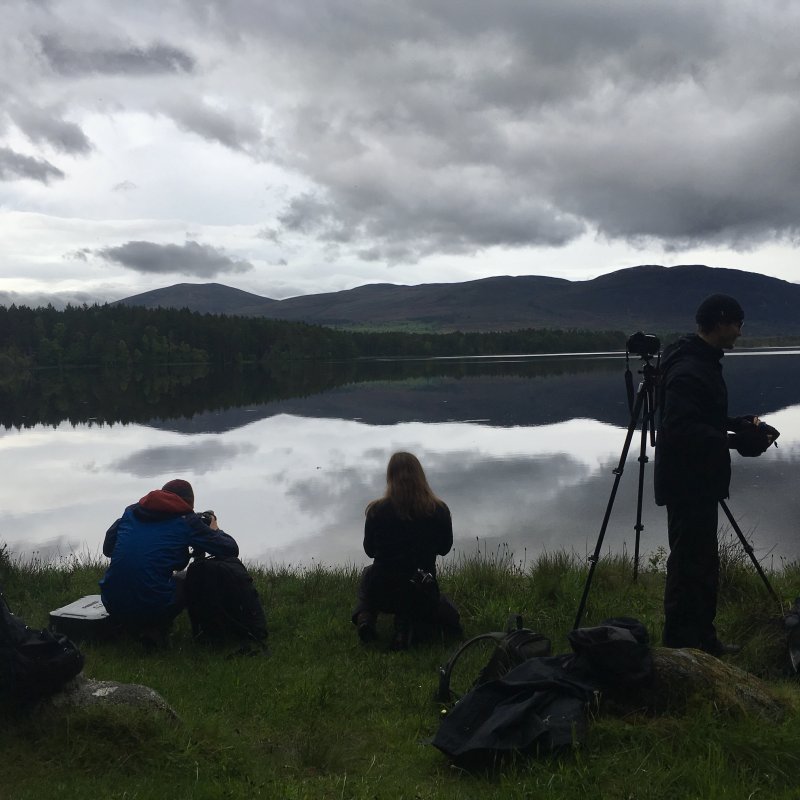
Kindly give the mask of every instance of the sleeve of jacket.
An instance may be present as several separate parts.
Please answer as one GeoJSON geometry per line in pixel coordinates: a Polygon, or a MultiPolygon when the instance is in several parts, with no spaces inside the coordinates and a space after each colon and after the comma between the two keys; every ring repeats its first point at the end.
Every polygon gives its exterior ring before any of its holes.
{"type": "Polygon", "coordinates": [[[366,515],[364,530],[363,548],[367,556],[371,558],[375,558],[375,546],[376,526],[375,513],[366,515]]]}
{"type": "Polygon", "coordinates": [[[439,532],[436,552],[443,556],[450,552],[453,544],[453,537],[452,520],[450,511],[446,504],[443,503],[438,512],[441,519],[441,524],[439,532]]]}
{"type": "Polygon", "coordinates": [[[116,544],[117,534],[117,529],[121,519],[117,519],[107,531],[105,535],[102,551],[103,555],[110,558],[112,555],[116,544]]]}
{"type": "Polygon", "coordinates": [[[197,514],[191,514],[186,518],[191,530],[189,541],[190,546],[217,557],[235,557],[239,555],[238,543],[229,535],[222,530],[213,530],[201,520],[197,514]]]}

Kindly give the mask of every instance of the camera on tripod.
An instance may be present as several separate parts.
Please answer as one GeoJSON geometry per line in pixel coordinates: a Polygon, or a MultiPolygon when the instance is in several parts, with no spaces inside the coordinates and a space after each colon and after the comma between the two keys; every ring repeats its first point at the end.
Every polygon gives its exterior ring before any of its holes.
{"type": "Polygon", "coordinates": [[[638,331],[630,336],[626,343],[626,349],[627,353],[637,355],[644,359],[648,359],[656,355],[660,350],[660,341],[656,335],[652,334],[646,334],[641,331],[638,331]]]}

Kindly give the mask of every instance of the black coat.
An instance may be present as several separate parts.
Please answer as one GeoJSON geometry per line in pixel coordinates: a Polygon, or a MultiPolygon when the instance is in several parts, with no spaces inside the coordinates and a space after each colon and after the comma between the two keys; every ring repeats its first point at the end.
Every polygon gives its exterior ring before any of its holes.
{"type": "Polygon", "coordinates": [[[436,576],[436,555],[446,555],[453,545],[453,533],[450,511],[444,503],[440,504],[432,515],[408,520],[399,518],[390,500],[382,500],[370,508],[366,518],[363,542],[365,553],[374,560],[374,567],[381,572],[412,573],[419,569],[436,576]]]}
{"type": "Polygon", "coordinates": [[[728,418],[728,395],[722,372],[723,351],[710,345],[697,335],[683,338],[666,349],[661,362],[659,392],[660,421],[655,454],[655,498],[658,505],[694,500],[718,500],[728,498],[731,473],[731,465],[727,432],[740,427],[740,420],[728,418]]]}

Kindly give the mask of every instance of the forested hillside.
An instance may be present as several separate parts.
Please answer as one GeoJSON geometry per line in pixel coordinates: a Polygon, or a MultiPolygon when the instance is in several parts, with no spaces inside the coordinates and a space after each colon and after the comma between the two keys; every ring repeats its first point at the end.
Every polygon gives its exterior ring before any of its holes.
{"type": "Polygon", "coordinates": [[[69,307],[62,311],[52,308],[0,307],[0,367],[94,365],[120,366],[177,363],[212,363],[218,365],[298,359],[339,359],[367,357],[478,355],[513,353],[576,352],[624,348],[625,336],[619,332],[532,330],[498,333],[413,334],[397,332],[371,333],[342,331],[303,323],[197,313],[186,310],[154,309],[119,305],[115,306],[69,307]]]}

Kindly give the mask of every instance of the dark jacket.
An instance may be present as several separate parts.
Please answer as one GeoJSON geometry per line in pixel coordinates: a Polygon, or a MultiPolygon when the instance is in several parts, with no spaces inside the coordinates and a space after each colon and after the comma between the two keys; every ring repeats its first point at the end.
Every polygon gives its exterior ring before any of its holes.
{"type": "Polygon", "coordinates": [[[369,557],[373,558],[376,569],[413,573],[419,568],[436,576],[436,556],[448,554],[453,544],[453,535],[450,511],[443,502],[439,505],[433,515],[409,520],[400,519],[390,500],[385,499],[370,508],[365,521],[364,550],[369,557]]]}
{"type": "Polygon", "coordinates": [[[655,498],[658,505],[691,500],[719,500],[728,497],[731,469],[727,430],[737,430],[740,420],[728,418],[728,395],[722,372],[723,351],[713,347],[696,335],[691,335],[667,347],[661,360],[659,394],[660,420],[655,453],[655,498]]]}
{"type": "Polygon", "coordinates": [[[155,489],[137,503],[126,508],[122,516],[107,531],[103,546],[103,554],[111,558],[111,563],[100,582],[102,602],[111,614],[147,615],[166,611],[174,604],[176,587],[172,572],[182,570],[188,564],[190,547],[218,556],[238,556],[238,546],[232,537],[220,530],[215,531],[205,524],[186,502],[176,494],[155,489]]]}

